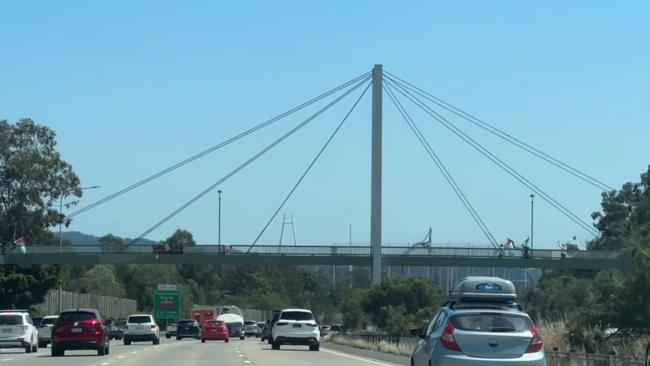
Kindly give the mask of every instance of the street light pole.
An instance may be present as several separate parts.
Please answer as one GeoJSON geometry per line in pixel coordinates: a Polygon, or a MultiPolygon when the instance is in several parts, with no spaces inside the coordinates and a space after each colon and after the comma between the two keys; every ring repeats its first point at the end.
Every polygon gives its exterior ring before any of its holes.
{"type": "Polygon", "coordinates": [[[222,194],[222,190],[218,190],[218,245],[221,245],[221,208],[222,194]]]}
{"type": "Polygon", "coordinates": [[[534,200],[535,196],[536,195],[532,194],[530,195],[531,201],[531,218],[530,239],[530,245],[531,257],[533,257],[534,249],[534,200]]]}

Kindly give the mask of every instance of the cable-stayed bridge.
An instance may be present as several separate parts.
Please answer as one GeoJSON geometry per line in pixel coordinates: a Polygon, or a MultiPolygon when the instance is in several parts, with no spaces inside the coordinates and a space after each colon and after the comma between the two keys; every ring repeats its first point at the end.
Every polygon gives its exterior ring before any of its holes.
{"type": "Polygon", "coordinates": [[[0,261],[5,264],[86,263],[218,263],[228,264],[251,263],[288,264],[371,265],[372,279],[375,284],[381,280],[383,265],[414,266],[536,267],[541,268],[630,268],[631,260],[621,253],[613,252],[551,250],[536,248],[531,224],[530,247],[524,251],[512,250],[499,243],[483,219],[423,133],[406,106],[415,107],[448,130],[497,167],[582,229],[597,238],[598,234],[595,228],[498,156],[486,148],[442,114],[444,110],[496,136],[529,154],[602,191],[612,191],[612,187],[555,157],[450,104],[392,73],[384,72],[382,65],[375,65],[373,69],[293,108],[101,199],[67,215],[66,220],[72,219],[250,135],[316,103],[327,103],[294,127],[152,225],[124,246],[109,249],[90,246],[30,247],[27,253],[13,253],[1,256],[0,261]],[[202,245],[185,248],[182,253],[154,253],[151,246],[138,246],[138,242],[165,224],[316,119],[326,111],[346,98],[353,98],[354,102],[315,155],[252,242],[246,245],[229,247],[202,245]],[[372,100],[370,245],[361,247],[329,246],[274,246],[260,245],[261,238],[329,146],[364,97],[369,91],[372,100]],[[388,97],[428,156],[490,244],[485,248],[437,248],[430,245],[419,248],[382,247],[382,185],[383,95],[388,97]]]}

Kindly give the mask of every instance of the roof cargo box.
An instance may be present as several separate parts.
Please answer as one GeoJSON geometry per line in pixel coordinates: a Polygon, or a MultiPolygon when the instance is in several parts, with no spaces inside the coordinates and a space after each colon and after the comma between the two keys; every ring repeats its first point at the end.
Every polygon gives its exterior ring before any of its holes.
{"type": "Polygon", "coordinates": [[[501,303],[508,303],[516,301],[517,297],[516,290],[514,284],[510,281],[497,277],[471,276],[462,279],[456,284],[450,296],[449,300],[458,303],[478,302],[501,303]]]}

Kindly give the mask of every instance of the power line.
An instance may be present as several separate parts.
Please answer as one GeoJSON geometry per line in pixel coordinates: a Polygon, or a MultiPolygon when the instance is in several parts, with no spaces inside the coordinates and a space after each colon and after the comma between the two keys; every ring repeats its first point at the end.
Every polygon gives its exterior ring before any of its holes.
{"type": "Polygon", "coordinates": [[[575,214],[514,169],[497,156],[492,153],[457,127],[451,123],[442,116],[428,106],[406,89],[402,89],[399,85],[389,80],[388,83],[393,83],[397,90],[413,103],[422,109],[428,114],[475,149],[480,153],[528,188],[532,190],[563,214],[587,231],[596,236],[597,232],[575,214]]]}
{"type": "Polygon", "coordinates": [[[211,153],[253,133],[278,121],[319,101],[337,92],[350,86],[367,77],[370,73],[368,72],[349,81],[295,107],[288,111],[278,115],[245,131],[220,143],[202,151],[184,160],[154,174],[103,198],[87,206],[77,210],[69,214],[67,218],[72,218],[91,209],[103,204],[145,184],[211,153]]]}
{"type": "Polygon", "coordinates": [[[498,248],[498,244],[491,232],[462,190],[458,185],[442,161],[426,139],[417,125],[403,106],[387,83],[385,89],[389,97],[427,153],[431,158],[461,202],[465,207],[490,243],[494,248],[498,248]]]}
{"type": "Polygon", "coordinates": [[[245,162],[198,194],[148,229],[131,241],[128,245],[132,245],[146,236],[207,194],[222,183],[253,162],[280,143],[293,134],[312,121],[321,114],[347,96],[370,79],[367,75],[363,80],[355,85],[340,96],[335,99],[292,129],[263,149],[245,162]]]}
{"type": "Polygon", "coordinates": [[[362,93],[333,132],[329,138],[306,169],[282,202],[278,208],[267,222],[264,227],[249,247],[246,253],[248,254],[256,244],[278,214],[312,168],[333,139],[342,127],[368,90],[372,83],[369,83],[362,93]]]}
{"type": "Polygon", "coordinates": [[[491,133],[529,153],[586,182],[604,191],[613,190],[611,186],[550,155],[511,135],[447,102],[404,80],[395,75],[386,72],[387,78],[399,85],[416,93],[422,97],[453,113],[486,131],[491,133]]]}

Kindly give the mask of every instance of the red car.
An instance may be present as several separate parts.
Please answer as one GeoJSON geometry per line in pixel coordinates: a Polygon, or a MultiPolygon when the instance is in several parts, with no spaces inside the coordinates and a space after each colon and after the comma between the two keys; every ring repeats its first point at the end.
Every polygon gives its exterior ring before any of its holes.
{"type": "Polygon", "coordinates": [[[51,343],[51,355],[54,357],[63,356],[66,350],[96,350],[98,356],[103,356],[109,354],[109,346],[110,332],[98,311],[94,309],[76,309],[63,311],[54,325],[52,330],[51,343]]]}
{"type": "Polygon", "coordinates": [[[208,340],[224,340],[226,343],[229,342],[229,332],[225,322],[215,320],[211,320],[206,322],[201,335],[201,342],[204,343],[208,340]]]}

